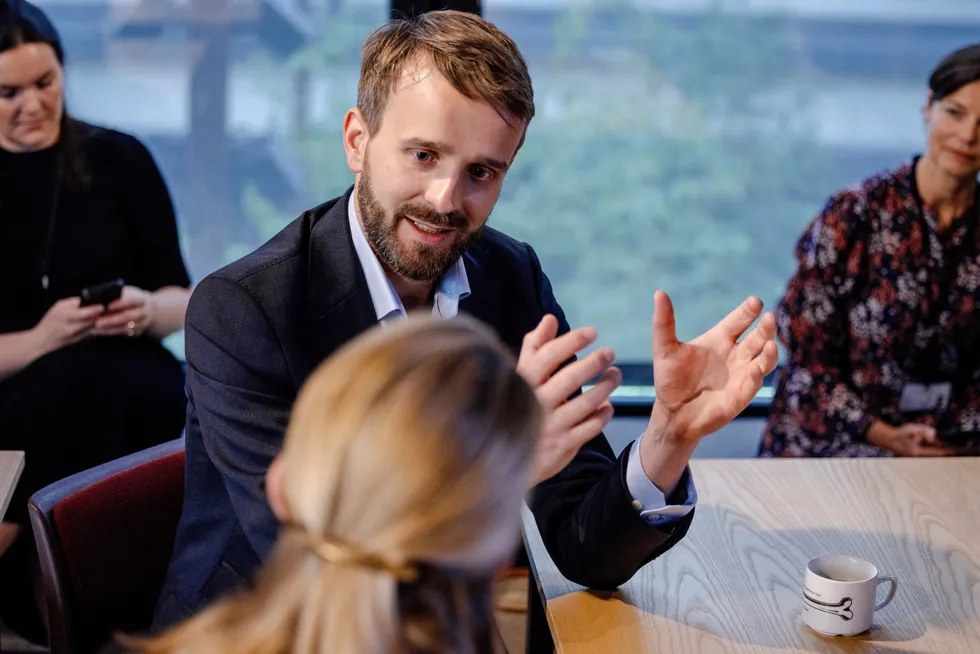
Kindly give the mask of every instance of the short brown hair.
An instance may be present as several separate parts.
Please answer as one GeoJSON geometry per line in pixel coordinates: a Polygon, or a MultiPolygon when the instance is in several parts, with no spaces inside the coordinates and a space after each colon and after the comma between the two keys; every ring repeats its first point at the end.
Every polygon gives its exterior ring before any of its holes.
{"type": "Polygon", "coordinates": [[[394,19],[373,32],[365,42],[358,88],[357,105],[373,133],[379,129],[387,102],[406,65],[421,57],[430,61],[455,89],[468,98],[485,102],[492,107],[508,122],[515,117],[527,125],[534,115],[533,89],[525,60],[513,40],[491,23],[471,13],[445,10],[425,13],[411,19],[394,19]]]}

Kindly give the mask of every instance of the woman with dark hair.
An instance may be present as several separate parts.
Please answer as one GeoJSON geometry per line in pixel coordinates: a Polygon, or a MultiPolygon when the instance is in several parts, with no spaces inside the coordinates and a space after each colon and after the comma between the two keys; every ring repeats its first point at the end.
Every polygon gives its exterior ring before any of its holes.
{"type": "Polygon", "coordinates": [[[870,178],[856,188],[837,194],[805,231],[796,249],[799,268],[777,310],[778,333],[788,352],[788,363],[782,371],[761,447],[761,456],[945,456],[978,452],[980,425],[980,194],[980,43],[948,54],[931,75],[924,113],[927,132],[926,152],[892,172],[870,178]]]}
{"type": "Polygon", "coordinates": [[[128,453],[180,436],[185,408],[181,365],[161,344],[160,339],[182,328],[190,284],[179,249],[175,217],[168,191],[150,154],[134,137],[75,121],[65,112],[63,85],[63,51],[57,32],[41,10],[21,0],[0,0],[0,327],[0,449],[26,451],[25,469],[5,519],[25,527],[15,545],[0,560],[0,618],[26,636],[41,638],[31,593],[29,557],[34,547],[28,533],[27,502],[30,495],[48,483],[128,453]],[[86,307],[80,298],[83,290],[115,280],[124,280],[120,297],[86,307]]]}

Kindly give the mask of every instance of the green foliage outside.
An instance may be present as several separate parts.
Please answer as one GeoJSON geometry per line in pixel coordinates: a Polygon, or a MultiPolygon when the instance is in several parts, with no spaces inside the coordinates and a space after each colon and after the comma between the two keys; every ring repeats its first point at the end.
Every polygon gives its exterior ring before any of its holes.
{"type": "MultiPolygon", "coordinates": [[[[649,361],[652,293],[662,287],[675,300],[680,338],[690,338],[707,329],[750,294],[760,295],[770,307],[780,296],[793,269],[792,249],[802,228],[818,211],[828,193],[848,181],[836,176],[829,154],[810,140],[805,122],[806,94],[780,92],[788,82],[804,80],[807,72],[796,65],[792,25],[775,20],[746,20],[711,12],[684,26],[621,3],[610,9],[608,1],[601,13],[582,8],[565,10],[553,23],[551,56],[545,61],[531,59],[538,110],[489,224],[535,246],[571,324],[597,326],[602,343],[614,347],[621,361],[649,361]],[[586,56],[594,26],[600,23],[618,29],[613,50],[586,56]]],[[[336,70],[331,119],[291,146],[308,173],[309,206],[338,195],[352,182],[340,143],[341,118],[354,100],[356,69],[350,57],[373,25],[349,14],[325,22],[321,38],[291,63],[327,75],[336,70]]],[[[284,215],[252,188],[246,191],[245,205],[254,236],[229,248],[229,259],[243,254],[278,231],[294,214],[284,215]]],[[[270,76],[283,80],[282,71],[269,70],[270,76]]],[[[526,52],[535,44],[519,43],[526,52]]]]}

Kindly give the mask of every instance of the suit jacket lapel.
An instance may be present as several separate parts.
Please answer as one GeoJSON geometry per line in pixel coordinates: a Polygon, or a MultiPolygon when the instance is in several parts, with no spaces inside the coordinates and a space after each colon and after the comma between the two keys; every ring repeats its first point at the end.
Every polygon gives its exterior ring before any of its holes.
{"type": "Polygon", "coordinates": [[[489,274],[487,250],[483,244],[477,241],[462,255],[470,287],[470,295],[460,301],[459,312],[467,314],[494,328],[504,338],[502,321],[505,314],[503,310],[503,300],[504,294],[501,280],[496,276],[489,274]]]}
{"type": "MultiPolygon", "coordinates": [[[[352,242],[347,208],[352,188],[334,202],[310,227],[308,286],[307,305],[310,309],[309,320],[311,335],[321,358],[326,358],[337,349],[378,322],[374,307],[363,271],[352,242]]],[[[478,241],[463,256],[471,293],[460,302],[460,310],[478,319],[502,333],[506,326],[502,324],[504,294],[501,280],[487,272],[488,254],[484,245],[478,241]]]]}
{"type": "Polygon", "coordinates": [[[344,344],[377,323],[374,307],[361,265],[352,242],[347,208],[350,195],[353,190],[353,186],[341,197],[310,227],[308,286],[307,306],[311,309],[309,314],[311,335],[321,358],[326,358],[344,344]]]}

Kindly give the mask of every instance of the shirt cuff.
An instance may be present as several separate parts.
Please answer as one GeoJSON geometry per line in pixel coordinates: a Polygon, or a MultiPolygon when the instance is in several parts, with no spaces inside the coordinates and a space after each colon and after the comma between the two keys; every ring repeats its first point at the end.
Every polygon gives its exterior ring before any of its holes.
{"type": "Polygon", "coordinates": [[[697,493],[689,466],[686,467],[677,487],[671,495],[671,505],[665,496],[647,476],[640,461],[640,438],[632,445],[627,463],[626,476],[626,486],[632,498],[632,507],[638,511],[641,518],[649,524],[659,526],[681,519],[693,509],[697,502],[697,493]]]}

